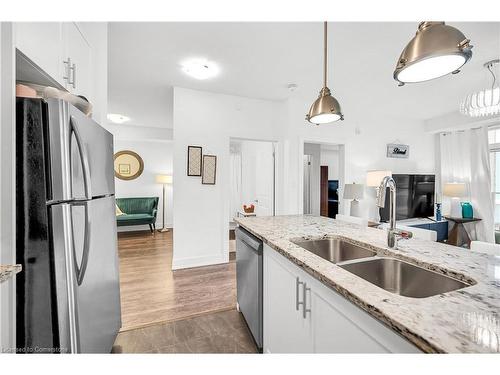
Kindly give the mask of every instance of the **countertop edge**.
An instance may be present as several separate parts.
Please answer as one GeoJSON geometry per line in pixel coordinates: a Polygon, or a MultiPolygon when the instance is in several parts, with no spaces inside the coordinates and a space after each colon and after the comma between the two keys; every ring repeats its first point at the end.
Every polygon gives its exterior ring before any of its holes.
{"type": "Polygon", "coordinates": [[[0,283],[2,283],[8,280],[18,273],[22,270],[22,266],[18,264],[14,265],[0,265],[0,283]]]}
{"type": "Polygon", "coordinates": [[[243,223],[237,221],[238,224],[253,235],[260,239],[271,248],[291,261],[320,282],[332,289],[379,321],[398,334],[407,339],[419,349],[426,353],[447,353],[446,351],[432,344],[419,335],[413,332],[406,327],[395,321],[383,313],[374,306],[368,304],[348,290],[322,275],[305,263],[296,258],[285,250],[274,244],[258,233],[257,233],[243,223]]]}

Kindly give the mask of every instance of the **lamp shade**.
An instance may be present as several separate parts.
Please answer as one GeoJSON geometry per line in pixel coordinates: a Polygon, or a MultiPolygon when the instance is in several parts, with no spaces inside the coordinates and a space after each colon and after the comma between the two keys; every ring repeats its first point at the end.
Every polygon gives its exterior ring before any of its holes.
{"type": "Polygon", "coordinates": [[[171,184],[172,182],[172,176],[170,175],[156,175],[156,183],[161,184],[171,184]]]}
{"type": "Polygon", "coordinates": [[[367,172],[366,183],[367,186],[372,187],[379,187],[384,177],[388,176],[392,176],[392,172],[388,170],[372,170],[367,172]]]}
{"type": "Polygon", "coordinates": [[[446,196],[454,198],[457,197],[461,197],[465,196],[466,190],[466,184],[464,183],[445,183],[443,189],[443,194],[446,196]]]}
{"type": "Polygon", "coordinates": [[[346,199],[359,199],[363,198],[364,192],[364,185],[362,184],[358,184],[352,183],[354,184],[346,184],[344,185],[344,189],[343,198],[346,199]]]}
{"type": "Polygon", "coordinates": [[[470,42],[461,31],[442,22],[435,22],[427,21],[419,24],[417,32],[415,36],[403,50],[398,60],[396,68],[394,72],[394,79],[402,84],[407,83],[422,82],[443,76],[450,73],[458,73],[460,68],[471,58],[472,54],[470,42]]]}

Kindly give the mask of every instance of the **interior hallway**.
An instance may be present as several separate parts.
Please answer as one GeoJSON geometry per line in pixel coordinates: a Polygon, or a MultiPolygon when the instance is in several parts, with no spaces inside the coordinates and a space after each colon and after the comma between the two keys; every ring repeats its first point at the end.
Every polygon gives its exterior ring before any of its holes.
{"type": "Polygon", "coordinates": [[[227,264],[172,271],[172,231],[164,233],[156,232],[154,236],[144,230],[140,232],[119,232],[118,237],[118,244],[120,263],[120,282],[122,321],[122,331],[158,323],[182,319],[206,313],[232,309],[236,308],[236,266],[234,258],[227,264]]]}

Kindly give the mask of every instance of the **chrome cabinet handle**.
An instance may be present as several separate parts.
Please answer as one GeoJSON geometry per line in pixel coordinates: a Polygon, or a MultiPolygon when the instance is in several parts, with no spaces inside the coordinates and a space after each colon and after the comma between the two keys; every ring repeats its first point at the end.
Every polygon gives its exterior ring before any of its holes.
{"type": "Polygon", "coordinates": [[[299,297],[300,289],[299,287],[302,283],[303,287],[305,284],[299,280],[299,277],[296,277],[296,310],[299,311],[299,307],[305,303],[299,301],[300,295],[299,297]]]}
{"type": "Polygon", "coordinates": [[[310,314],[311,310],[310,308],[307,308],[307,294],[308,290],[310,293],[311,289],[312,288],[308,288],[306,283],[304,281],[303,286],[303,298],[304,296],[303,305],[303,317],[305,320],[308,312],[309,312],[310,314]]]}
{"type": "Polygon", "coordinates": [[[71,62],[71,58],[69,56],[67,60],[62,60],[65,65],[65,74],[63,75],[63,79],[67,81],[67,83],[73,87],[74,88],[76,88],[76,64],[71,62]]]}
{"type": "Polygon", "coordinates": [[[67,81],[69,85],[70,83],[71,85],[70,81],[71,67],[71,58],[70,60],[69,56],[67,60],[63,60],[63,62],[65,65],[65,72],[63,76],[63,79],[67,81]]]}
{"type": "Polygon", "coordinates": [[[69,82],[72,86],[74,88],[76,88],[76,65],[77,64],[73,63],[70,69],[72,72],[72,80],[73,81],[69,82]]]}

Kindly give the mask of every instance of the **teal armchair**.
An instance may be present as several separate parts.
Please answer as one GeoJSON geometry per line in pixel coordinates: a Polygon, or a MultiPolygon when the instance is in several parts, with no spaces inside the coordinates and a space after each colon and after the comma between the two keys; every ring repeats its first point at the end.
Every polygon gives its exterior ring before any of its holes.
{"type": "Polygon", "coordinates": [[[149,225],[151,232],[154,233],[157,213],[159,197],[141,197],[139,198],[116,198],[116,204],[124,214],[116,217],[117,222],[117,226],[149,225]]]}

